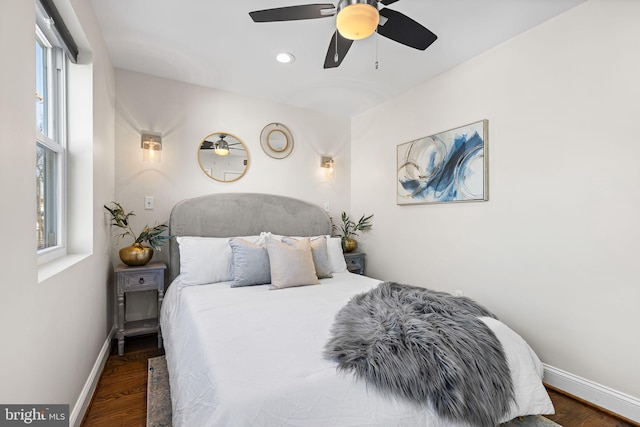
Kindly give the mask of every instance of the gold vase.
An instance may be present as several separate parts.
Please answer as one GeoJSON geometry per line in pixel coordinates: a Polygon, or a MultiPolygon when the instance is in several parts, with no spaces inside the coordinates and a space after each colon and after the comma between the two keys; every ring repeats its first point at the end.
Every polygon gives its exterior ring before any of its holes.
{"type": "Polygon", "coordinates": [[[141,266],[146,264],[150,261],[153,256],[154,252],[153,248],[144,246],[139,243],[134,243],[133,245],[123,248],[119,250],[119,256],[122,262],[127,265],[132,266],[141,266]]]}
{"type": "Polygon", "coordinates": [[[351,238],[343,238],[342,241],[342,247],[344,252],[350,252],[354,251],[357,247],[357,241],[351,238]]]}

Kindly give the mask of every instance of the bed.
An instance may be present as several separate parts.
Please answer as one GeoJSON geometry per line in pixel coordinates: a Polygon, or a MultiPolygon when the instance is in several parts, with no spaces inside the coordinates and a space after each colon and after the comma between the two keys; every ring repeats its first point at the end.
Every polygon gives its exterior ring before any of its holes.
{"type": "MultiPolygon", "coordinates": [[[[320,207],[295,199],[273,195],[249,193],[225,193],[198,197],[179,202],[172,211],[170,221],[170,284],[162,306],[161,319],[172,398],[173,426],[409,426],[450,427],[479,425],[475,422],[444,417],[431,402],[420,403],[383,391],[349,371],[337,368],[339,362],[327,356],[328,343],[335,338],[337,315],[358,296],[382,287],[379,280],[351,273],[346,270],[338,239],[331,238],[331,221],[320,207]],[[315,276],[326,275],[311,286],[299,286],[288,276],[309,258],[284,266],[272,263],[291,249],[280,246],[284,236],[297,241],[288,245],[312,245],[320,239],[327,249],[324,272],[319,271],[314,249],[315,276]],[[271,249],[272,284],[238,286],[238,274],[248,275],[261,264],[253,258],[244,256],[266,245],[271,249]],[[304,240],[308,235],[317,240],[304,240]]],[[[553,407],[541,381],[542,366],[537,356],[522,338],[497,319],[483,316],[479,320],[492,331],[504,351],[514,392],[507,409],[500,417],[500,423],[524,415],[553,413],[553,407]]]]}

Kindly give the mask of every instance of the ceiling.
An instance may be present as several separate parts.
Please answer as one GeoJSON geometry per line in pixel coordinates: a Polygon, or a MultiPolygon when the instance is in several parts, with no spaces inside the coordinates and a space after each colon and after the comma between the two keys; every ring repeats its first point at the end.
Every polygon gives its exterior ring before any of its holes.
{"type": "Polygon", "coordinates": [[[339,68],[323,69],[324,59],[335,28],[335,17],[298,21],[267,23],[254,23],[248,15],[249,11],[310,3],[304,0],[92,0],[93,5],[112,61],[115,67],[266,99],[342,117],[351,117],[419,84],[585,1],[581,0],[402,0],[388,6],[419,22],[437,35],[439,39],[425,51],[416,50],[377,35],[355,42],[339,68]],[[281,51],[291,52],[297,59],[291,64],[279,64],[274,57],[281,51]],[[380,67],[375,68],[376,58],[380,67]]]}

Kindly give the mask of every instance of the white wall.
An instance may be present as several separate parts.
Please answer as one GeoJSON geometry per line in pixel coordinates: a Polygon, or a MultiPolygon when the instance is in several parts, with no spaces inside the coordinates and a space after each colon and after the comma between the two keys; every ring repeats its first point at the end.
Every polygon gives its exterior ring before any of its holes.
{"type": "Polygon", "coordinates": [[[486,305],[529,341],[545,363],[630,395],[640,397],[640,373],[638,369],[640,309],[639,261],[640,175],[640,143],[637,125],[640,114],[640,57],[638,53],[640,2],[629,0],[592,0],[503,44],[352,120],[352,210],[354,214],[375,213],[373,230],[359,240],[368,257],[368,273],[381,278],[449,291],[460,289],[486,305]],[[396,145],[485,118],[489,120],[489,173],[490,201],[482,203],[396,206],[396,145]]]}
{"type": "MultiPolygon", "coordinates": [[[[323,206],[324,202],[329,202],[332,217],[339,217],[340,211],[348,209],[350,198],[350,121],[276,103],[124,70],[116,70],[116,200],[127,210],[136,212],[132,222],[137,233],[144,225],[168,221],[171,209],[180,200],[205,194],[227,192],[250,192],[279,194],[304,200],[323,206]],[[203,139],[212,132],[223,132],[233,134],[243,141],[248,148],[250,159],[248,171],[241,179],[228,183],[217,182],[204,174],[197,162],[198,147],[203,139]],[[288,127],[294,138],[294,148],[290,156],[280,160],[269,157],[261,148],[260,135],[263,128],[271,122],[281,123],[288,127]],[[160,163],[144,162],[140,142],[140,130],[162,133],[163,146],[160,163]],[[322,155],[333,155],[336,165],[334,177],[326,177],[319,163],[322,155]],[[155,196],[155,210],[144,210],[144,196],[155,196]]],[[[153,299],[143,295],[133,295],[131,300],[135,302],[128,307],[128,319],[135,319],[143,317],[153,312],[153,299]]],[[[156,255],[156,259],[167,259],[168,249],[156,255]]],[[[117,247],[132,244],[131,240],[122,239],[117,247]]],[[[115,249],[112,255],[114,262],[118,262],[115,249]]]]}
{"type": "Polygon", "coordinates": [[[94,108],[82,117],[83,125],[74,127],[73,134],[74,153],[69,162],[76,165],[71,184],[73,191],[83,191],[83,197],[70,204],[72,228],[81,227],[85,234],[70,241],[72,256],[62,263],[47,267],[46,280],[39,280],[37,275],[45,276],[37,266],[35,241],[35,111],[33,94],[35,77],[34,36],[35,10],[33,1],[1,0],[0,5],[0,49],[4,54],[3,65],[0,69],[0,165],[0,220],[3,225],[3,243],[0,247],[2,266],[0,309],[3,349],[0,353],[0,403],[70,404],[73,410],[107,337],[112,324],[107,319],[107,298],[109,262],[107,249],[109,242],[101,204],[113,197],[114,76],[89,2],[63,0],[55,2],[83,50],[85,59],[93,50],[93,64],[76,65],[75,72],[84,78],[84,84],[93,79],[93,91],[83,94],[94,108]]]}

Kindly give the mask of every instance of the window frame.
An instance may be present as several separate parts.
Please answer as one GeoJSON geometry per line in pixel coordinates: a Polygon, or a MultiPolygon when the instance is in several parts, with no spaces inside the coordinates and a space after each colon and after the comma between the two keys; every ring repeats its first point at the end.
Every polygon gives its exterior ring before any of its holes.
{"type": "Polygon", "coordinates": [[[42,94],[46,101],[46,125],[42,133],[38,128],[38,118],[35,124],[36,129],[35,148],[40,146],[51,153],[55,153],[55,183],[44,184],[55,192],[55,207],[46,213],[48,217],[54,212],[55,217],[54,221],[56,241],[55,245],[47,246],[45,237],[45,247],[40,249],[38,240],[36,243],[37,257],[39,265],[67,255],[67,221],[66,217],[67,195],[67,151],[66,147],[67,135],[67,92],[66,69],[68,65],[68,60],[57,38],[53,32],[51,23],[42,7],[36,7],[36,27],[35,31],[36,39],[46,50],[47,63],[45,67],[47,72],[46,83],[46,94],[42,94]]]}

